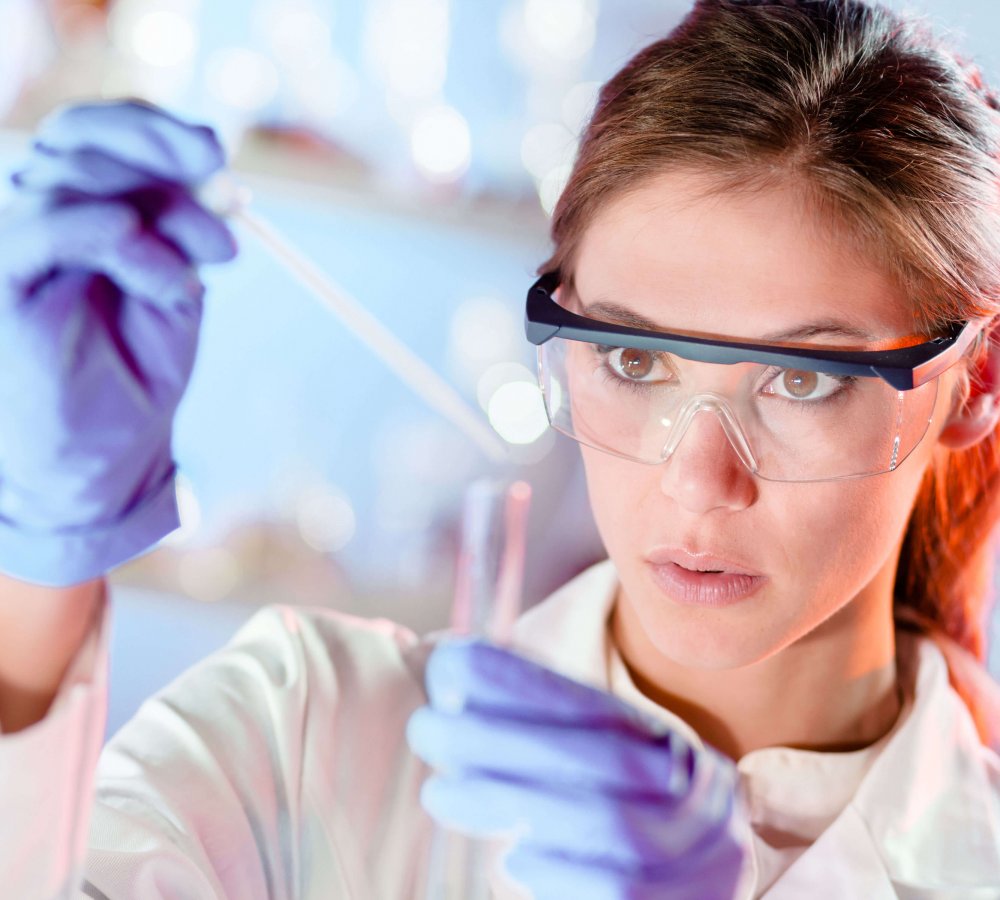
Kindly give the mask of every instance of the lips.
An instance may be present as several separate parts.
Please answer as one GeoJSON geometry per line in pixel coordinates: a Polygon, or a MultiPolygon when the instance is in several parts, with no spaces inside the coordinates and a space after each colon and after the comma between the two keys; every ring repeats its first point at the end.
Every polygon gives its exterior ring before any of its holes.
{"type": "Polygon", "coordinates": [[[732,558],[705,552],[699,552],[673,547],[658,547],[647,553],[646,560],[654,566],[661,566],[672,563],[690,571],[708,571],[755,576],[760,576],[761,573],[732,558]]]}
{"type": "Polygon", "coordinates": [[[649,552],[646,557],[649,576],[666,597],[681,606],[719,610],[733,606],[758,595],[769,579],[753,569],[735,556],[677,547],[660,546],[649,552]]]}

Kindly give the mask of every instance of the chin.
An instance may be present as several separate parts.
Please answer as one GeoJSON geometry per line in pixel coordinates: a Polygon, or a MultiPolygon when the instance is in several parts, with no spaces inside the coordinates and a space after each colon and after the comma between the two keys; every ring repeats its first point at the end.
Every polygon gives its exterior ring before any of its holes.
{"type": "Polygon", "coordinates": [[[676,633],[665,638],[661,635],[649,635],[659,652],[675,664],[688,669],[715,671],[739,669],[755,664],[781,649],[776,647],[763,649],[739,637],[729,641],[717,631],[705,635],[706,629],[696,629],[698,633],[690,635],[676,633]]]}
{"type": "Polygon", "coordinates": [[[780,651],[790,641],[783,641],[780,631],[768,627],[764,614],[766,606],[761,594],[738,605],[712,609],[683,607],[664,597],[655,586],[644,584],[637,593],[630,593],[626,586],[626,595],[637,599],[630,602],[647,641],[661,654],[675,664],[689,669],[716,670],[738,669],[755,664],[780,651]]]}

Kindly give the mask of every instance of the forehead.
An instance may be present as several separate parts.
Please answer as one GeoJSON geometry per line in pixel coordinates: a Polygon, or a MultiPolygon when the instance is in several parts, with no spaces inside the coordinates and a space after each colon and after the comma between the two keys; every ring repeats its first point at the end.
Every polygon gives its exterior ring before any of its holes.
{"type": "Polygon", "coordinates": [[[707,174],[670,171],[617,198],[598,212],[582,236],[574,272],[575,290],[582,304],[611,303],[626,308],[667,328],[727,335],[750,339],[821,320],[834,320],[887,341],[916,331],[912,309],[897,283],[860,254],[846,232],[811,206],[804,193],[786,182],[748,190],[719,192],[707,174]]]}

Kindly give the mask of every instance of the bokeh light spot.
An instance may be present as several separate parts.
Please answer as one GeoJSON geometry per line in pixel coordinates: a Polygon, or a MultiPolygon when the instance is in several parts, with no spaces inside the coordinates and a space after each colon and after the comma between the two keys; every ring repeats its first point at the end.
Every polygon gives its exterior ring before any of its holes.
{"type": "Polygon", "coordinates": [[[545,413],[542,394],[536,385],[521,381],[504,384],[495,391],[489,402],[487,411],[490,422],[499,435],[511,444],[530,444],[539,439],[548,429],[548,420],[545,413]]]}
{"type": "Polygon", "coordinates": [[[446,105],[439,105],[423,113],[416,121],[411,134],[411,153],[416,166],[425,177],[433,181],[451,181],[460,177],[468,168],[471,156],[471,138],[468,124],[458,111],[446,105]]]}

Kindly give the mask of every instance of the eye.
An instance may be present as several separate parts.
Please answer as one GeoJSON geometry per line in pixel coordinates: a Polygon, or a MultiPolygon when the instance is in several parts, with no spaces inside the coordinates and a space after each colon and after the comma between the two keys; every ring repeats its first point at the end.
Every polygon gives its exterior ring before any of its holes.
{"type": "Polygon", "coordinates": [[[850,377],[838,377],[806,370],[780,369],[764,389],[764,393],[774,394],[788,400],[797,401],[818,401],[826,399],[837,393],[846,383],[852,381],[850,377]]]}
{"type": "Polygon", "coordinates": [[[648,351],[634,348],[613,348],[608,355],[608,364],[615,373],[624,378],[634,381],[644,381],[653,370],[656,362],[656,355],[648,351]]]}

